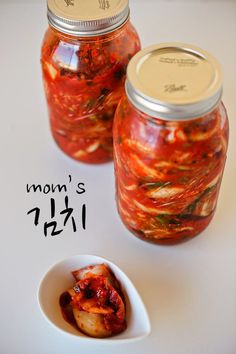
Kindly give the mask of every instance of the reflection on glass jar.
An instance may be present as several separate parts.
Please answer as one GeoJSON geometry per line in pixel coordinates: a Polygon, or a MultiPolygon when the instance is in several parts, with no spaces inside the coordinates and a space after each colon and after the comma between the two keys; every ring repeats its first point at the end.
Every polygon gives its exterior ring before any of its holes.
{"type": "Polygon", "coordinates": [[[96,7],[95,1],[89,0],[84,8],[83,3],[74,3],[74,5],[68,5],[61,0],[55,6],[55,0],[48,0],[48,16],[50,25],[45,35],[42,47],[41,59],[45,91],[48,104],[51,128],[54,139],[62,150],[71,157],[77,160],[89,163],[98,163],[105,162],[111,159],[113,155],[112,142],[112,130],[114,113],[123,92],[127,64],[132,57],[140,48],[140,42],[137,34],[129,20],[129,8],[126,0],[112,2],[108,7],[99,2],[96,7]]]}
{"type": "Polygon", "coordinates": [[[126,86],[126,93],[119,105],[116,113],[114,127],[114,144],[117,199],[118,210],[123,222],[129,230],[142,239],[160,244],[174,244],[190,239],[205,229],[214,215],[225,163],[228,141],[228,121],[226,111],[221,101],[222,81],[219,65],[210,55],[197,48],[189,46],[181,52],[182,45],[178,44],[166,45],[150,47],[136,55],[129,63],[126,86]],[[174,81],[173,87],[186,87],[186,91],[177,90],[171,93],[165,90],[174,81]],[[193,83],[196,74],[198,77],[204,72],[205,83],[199,92],[202,81],[193,83]],[[156,72],[158,76],[152,79],[148,78],[148,71],[156,72]],[[184,60],[194,60],[194,66],[184,65],[184,60]],[[159,81],[158,65],[161,65],[162,76],[159,81]],[[156,91],[150,88],[156,79],[156,91]],[[209,81],[206,74],[209,70],[209,81]],[[206,69],[206,60],[209,65],[206,69]],[[211,80],[213,75],[215,80],[211,80]]]}

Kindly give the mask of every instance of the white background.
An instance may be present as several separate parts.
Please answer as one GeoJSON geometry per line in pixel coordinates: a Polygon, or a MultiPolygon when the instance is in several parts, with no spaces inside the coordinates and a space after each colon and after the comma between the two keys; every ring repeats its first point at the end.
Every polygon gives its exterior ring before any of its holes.
{"type": "MultiPolygon", "coordinates": [[[[1,254],[0,261],[1,280],[0,323],[0,354],[60,354],[71,353],[90,354],[94,353],[181,354],[236,354],[236,194],[235,190],[236,176],[235,152],[236,146],[236,1],[175,1],[131,0],[132,20],[141,36],[143,46],[157,42],[178,41],[193,43],[214,54],[222,64],[225,73],[224,100],[229,116],[231,129],[229,153],[218,207],[214,220],[207,230],[190,242],[175,247],[161,247],[145,243],[132,236],[122,225],[116,212],[114,197],[113,165],[89,166],[76,163],[62,154],[51,139],[42,85],[39,61],[41,40],[47,25],[45,3],[37,1],[17,2],[0,1],[0,110],[1,118],[0,141],[0,156],[1,162],[0,185],[1,254]],[[148,338],[135,344],[110,346],[102,345],[85,345],[58,332],[46,322],[39,311],[36,293],[41,278],[51,264],[71,255],[80,253],[95,254],[109,258],[124,270],[137,287],[148,309],[152,325],[152,333],[148,338]],[[31,217],[25,214],[34,206],[39,206],[48,218],[50,195],[26,194],[26,183],[67,183],[69,173],[73,182],[85,182],[87,192],[80,198],[71,187],[69,194],[70,203],[77,211],[84,201],[87,205],[88,212],[86,233],[78,226],[78,233],[73,233],[69,224],[59,237],[43,237],[42,224],[35,228],[31,217]]],[[[56,194],[55,198],[59,208],[63,206],[63,195],[56,194]]]]}

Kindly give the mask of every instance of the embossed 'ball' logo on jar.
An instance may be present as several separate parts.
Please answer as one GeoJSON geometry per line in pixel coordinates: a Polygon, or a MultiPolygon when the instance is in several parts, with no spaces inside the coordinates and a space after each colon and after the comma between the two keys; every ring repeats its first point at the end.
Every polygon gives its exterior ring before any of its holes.
{"type": "Polygon", "coordinates": [[[169,85],[165,85],[164,88],[164,92],[173,93],[183,91],[187,91],[186,86],[187,85],[178,85],[180,86],[173,84],[167,84],[169,85]]]}

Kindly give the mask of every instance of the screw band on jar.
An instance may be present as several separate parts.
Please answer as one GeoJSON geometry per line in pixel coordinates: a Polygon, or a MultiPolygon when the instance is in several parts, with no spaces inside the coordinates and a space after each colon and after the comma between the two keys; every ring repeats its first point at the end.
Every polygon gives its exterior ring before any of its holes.
{"type": "Polygon", "coordinates": [[[50,25],[56,29],[66,34],[77,36],[86,37],[94,36],[108,33],[113,31],[124,25],[128,21],[130,12],[128,0],[88,0],[84,1],[80,0],[48,0],[48,20],[50,25]]]}
{"type": "Polygon", "coordinates": [[[127,72],[126,91],[128,97],[135,107],[147,114],[153,117],[169,120],[187,120],[200,117],[210,112],[217,106],[221,99],[222,95],[222,74],[220,65],[213,56],[199,48],[191,45],[180,43],[163,43],[163,44],[151,46],[141,51],[133,57],[129,64],[127,72]]]}

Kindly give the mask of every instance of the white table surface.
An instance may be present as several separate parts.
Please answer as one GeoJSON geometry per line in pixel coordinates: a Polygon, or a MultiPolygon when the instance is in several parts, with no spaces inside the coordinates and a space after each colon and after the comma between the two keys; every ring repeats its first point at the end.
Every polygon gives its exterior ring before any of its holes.
{"type": "MultiPolygon", "coordinates": [[[[192,241],[178,246],[164,247],[151,245],[135,238],[123,227],[115,210],[113,165],[89,166],[77,163],[63,155],[55,145],[50,136],[46,106],[42,86],[39,61],[41,40],[47,25],[45,4],[41,2],[0,2],[0,106],[1,120],[0,139],[1,169],[0,177],[1,223],[1,291],[0,354],[68,354],[115,353],[161,354],[236,354],[236,161],[236,1],[218,1],[177,1],[131,0],[132,19],[142,38],[143,46],[156,42],[179,41],[193,43],[213,53],[222,64],[225,73],[224,100],[229,115],[231,129],[229,153],[217,211],[214,220],[206,231],[192,241]],[[152,326],[152,333],[148,338],[137,343],[121,345],[84,344],[57,331],[44,320],[37,303],[37,289],[41,278],[50,265],[73,254],[96,254],[108,258],[119,265],[133,281],[147,306],[152,326]],[[26,194],[26,183],[68,183],[68,175],[72,175],[72,184],[68,193],[71,206],[78,212],[83,201],[87,206],[87,230],[83,231],[80,224],[75,234],[69,224],[61,235],[44,237],[41,225],[34,227],[32,217],[26,215],[27,211],[37,205],[49,219],[49,202],[51,195],[26,194]],[[75,193],[74,187],[76,182],[85,182],[86,193],[80,196],[75,193]]],[[[54,195],[58,206],[63,207],[63,193],[54,195]]]]}

